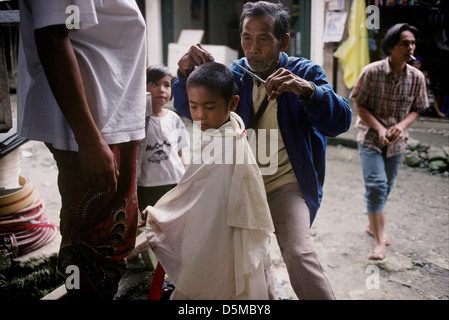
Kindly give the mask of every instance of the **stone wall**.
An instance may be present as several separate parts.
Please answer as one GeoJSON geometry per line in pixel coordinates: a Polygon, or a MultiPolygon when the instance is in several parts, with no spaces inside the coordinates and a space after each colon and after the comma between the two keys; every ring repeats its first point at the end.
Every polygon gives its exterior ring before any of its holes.
{"type": "Polygon", "coordinates": [[[408,166],[413,167],[419,167],[427,169],[434,174],[443,174],[449,177],[449,147],[446,146],[442,148],[428,145],[421,142],[417,140],[409,139],[407,150],[405,154],[405,162],[408,166]]]}

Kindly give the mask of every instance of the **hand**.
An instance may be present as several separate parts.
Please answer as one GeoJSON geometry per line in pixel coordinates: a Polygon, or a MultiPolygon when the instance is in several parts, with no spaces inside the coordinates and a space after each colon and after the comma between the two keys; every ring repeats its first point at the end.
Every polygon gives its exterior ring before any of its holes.
{"type": "Polygon", "coordinates": [[[305,97],[306,99],[311,97],[312,93],[314,92],[314,88],[312,84],[296,75],[284,68],[280,68],[275,72],[268,77],[265,84],[269,96],[268,100],[273,100],[277,98],[281,93],[286,92],[292,92],[299,96],[305,97]]]}
{"type": "Polygon", "coordinates": [[[145,208],[141,213],[141,225],[139,225],[139,227],[147,225],[146,224],[147,220],[150,213],[149,208],[150,208],[149,206],[145,208]]]}
{"type": "Polygon", "coordinates": [[[119,173],[118,167],[113,153],[105,141],[101,138],[97,144],[93,142],[84,144],[79,144],[79,149],[78,153],[82,176],[85,182],[92,186],[96,190],[107,192],[116,192],[119,173]]]}
{"type": "Polygon", "coordinates": [[[381,127],[378,131],[378,134],[379,142],[383,145],[389,146],[390,145],[393,143],[390,139],[387,138],[387,134],[388,132],[386,128],[385,127],[381,127]]]}
{"type": "Polygon", "coordinates": [[[146,208],[145,210],[140,213],[141,215],[141,220],[138,226],[139,228],[142,227],[146,226],[146,222],[148,214],[148,212],[146,208]]]}
{"type": "Polygon", "coordinates": [[[389,128],[386,134],[391,142],[395,142],[401,139],[405,138],[405,128],[401,125],[399,123],[389,128]]]}
{"type": "Polygon", "coordinates": [[[214,60],[214,57],[199,44],[195,44],[197,45],[192,46],[186,54],[184,54],[182,58],[178,61],[179,72],[182,77],[186,77],[193,71],[195,67],[207,62],[210,62],[214,60]]]}

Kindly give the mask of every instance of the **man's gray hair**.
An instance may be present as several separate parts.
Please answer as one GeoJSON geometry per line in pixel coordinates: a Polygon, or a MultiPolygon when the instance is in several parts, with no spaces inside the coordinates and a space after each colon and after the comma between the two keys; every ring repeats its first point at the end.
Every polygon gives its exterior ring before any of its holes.
{"type": "Polygon", "coordinates": [[[281,2],[276,3],[265,1],[258,1],[256,2],[248,2],[243,6],[243,10],[240,19],[240,33],[244,32],[243,31],[243,24],[245,19],[250,16],[264,16],[266,15],[274,17],[275,21],[275,25],[274,32],[277,39],[281,41],[285,35],[285,34],[289,33],[290,23],[290,14],[288,8],[284,6],[281,2]]]}

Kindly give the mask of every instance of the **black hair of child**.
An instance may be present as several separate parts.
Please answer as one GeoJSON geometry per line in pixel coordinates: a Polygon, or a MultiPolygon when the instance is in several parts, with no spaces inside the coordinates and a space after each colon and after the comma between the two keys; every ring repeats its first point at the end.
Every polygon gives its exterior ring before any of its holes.
{"type": "Polygon", "coordinates": [[[205,87],[217,93],[224,98],[225,102],[229,103],[238,92],[238,90],[233,72],[223,64],[214,62],[209,62],[200,65],[191,73],[187,81],[187,88],[192,87],[205,87]]]}

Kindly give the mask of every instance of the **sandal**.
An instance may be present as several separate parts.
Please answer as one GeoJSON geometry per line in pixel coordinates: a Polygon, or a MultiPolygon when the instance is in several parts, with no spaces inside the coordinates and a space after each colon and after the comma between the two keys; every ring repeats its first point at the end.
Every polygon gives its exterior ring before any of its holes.
{"type": "Polygon", "coordinates": [[[169,300],[170,296],[175,288],[174,284],[172,282],[165,280],[164,281],[164,282],[160,297],[160,300],[169,300]]]}

